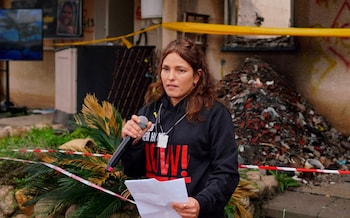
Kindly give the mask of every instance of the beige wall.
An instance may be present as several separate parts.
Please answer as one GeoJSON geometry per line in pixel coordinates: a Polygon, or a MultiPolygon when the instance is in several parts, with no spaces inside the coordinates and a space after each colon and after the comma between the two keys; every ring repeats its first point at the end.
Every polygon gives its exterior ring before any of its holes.
{"type": "MultiPolygon", "coordinates": [[[[291,84],[295,86],[299,92],[309,100],[317,111],[322,114],[340,131],[350,135],[350,96],[348,85],[350,78],[349,40],[338,38],[296,37],[297,50],[292,52],[221,52],[220,48],[224,43],[224,36],[214,35],[208,35],[208,41],[207,56],[210,68],[216,79],[220,79],[220,63],[223,58],[227,63],[222,67],[225,74],[229,73],[240,66],[246,57],[258,56],[270,63],[277,71],[291,79],[291,84]]],[[[32,107],[54,107],[54,56],[53,51],[45,51],[44,62],[22,63],[11,63],[10,83],[11,91],[11,100],[15,103],[32,107]]],[[[302,0],[295,0],[295,11],[294,18],[296,27],[349,27],[349,12],[346,6],[347,0],[306,1],[302,0]]],[[[209,23],[224,24],[224,0],[216,0],[186,1],[188,0],[168,1],[163,0],[163,21],[182,21],[181,14],[186,11],[201,13],[210,15],[209,23]]],[[[148,33],[148,43],[157,46],[158,51],[166,44],[177,36],[173,31],[157,29],[148,33]]],[[[152,25],[160,21],[158,19],[141,20],[136,18],[136,10],[140,4],[140,0],[134,0],[135,13],[134,26],[135,31],[152,25]]]]}
{"type": "Polygon", "coordinates": [[[26,106],[30,108],[54,108],[55,84],[55,78],[54,69],[55,65],[54,60],[54,52],[50,50],[44,52],[44,61],[30,61],[32,62],[24,61],[10,61],[9,67],[10,81],[10,101],[17,106],[26,106]]]}
{"type": "MultiPolygon", "coordinates": [[[[333,125],[337,130],[350,134],[350,90],[349,86],[350,78],[350,49],[349,51],[350,42],[348,38],[309,38],[305,37],[300,39],[300,50],[294,61],[295,65],[292,69],[293,76],[299,89],[303,95],[307,97],[317,111],[324,115],[333,125]]],[[[296,17],[301,17],[300,26],[306,27],[343,28],[349,28],[349,19],[350,15],[349,6],[349,2],[345,0],[325,1],[306,1],[298,0],[297,3],[296,17]]]]}

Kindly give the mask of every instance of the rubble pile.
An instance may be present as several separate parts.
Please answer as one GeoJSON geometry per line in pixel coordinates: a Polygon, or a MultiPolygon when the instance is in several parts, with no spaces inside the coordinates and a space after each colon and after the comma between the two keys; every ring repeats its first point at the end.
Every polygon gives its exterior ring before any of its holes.
{"type": "Polygon", "coordinates": [[[278,166],[285,166],[301,168],[307,168],[341,170],[348,170],[350,167],[350,137],[345,136],[333,128],[321,115],[317,114],[307,100],[290,87],[284,77],[273,70],[271,66],[258,58],[247,58],[241,68],[225,76],[220,83],[218,90],[218,95],[224,102],[231,112],[240,156],[239,163],[244,164],[278,166]]]}

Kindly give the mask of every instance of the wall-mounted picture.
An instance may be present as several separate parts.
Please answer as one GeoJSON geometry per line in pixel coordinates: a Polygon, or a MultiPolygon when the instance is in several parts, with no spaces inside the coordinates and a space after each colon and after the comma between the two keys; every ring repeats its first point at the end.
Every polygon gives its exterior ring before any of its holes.
{"type": "Polygon", "coordinates": [[[43,30],[44,38],[82,38],[82,0],[34,0],[20,1],[12,0],[12,8],[35,8],[43,10],[43,30]]]}
{"type": "Polygon", "coordinates": [[[42,16],[42,9],[0,9],[0,60],[17,60],[21,61],[32,60],[43,60],[43,34],[42,29],[43,25],[42,16]]]}
{"type": "Polygon", "coordinates": [[[57,35],[71,36],[75,36],[81,31],[80,29],[81,25],[79,25],[80,20],[79,19],[80,11],[81,9],[79,1],[71,0],[58,0],[57,22],[56,36],[57,35]]]}

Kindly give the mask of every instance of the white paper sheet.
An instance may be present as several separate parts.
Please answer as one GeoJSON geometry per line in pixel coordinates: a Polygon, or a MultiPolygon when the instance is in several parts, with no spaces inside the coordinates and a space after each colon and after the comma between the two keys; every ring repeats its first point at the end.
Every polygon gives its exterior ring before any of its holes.
{"type": "Polygon", "coordinates": [[[135,201],[140,215],[143,218],[153,218],[157,217],[168,218],[177,218],[181,217],[171,208],[171,202],[182,202],[186,203],[188,200],[188,196],[186,186],[183,178],[167,181],[159,181],[155,179],[126,180],[125,184],[129,190],[135,201]]]}

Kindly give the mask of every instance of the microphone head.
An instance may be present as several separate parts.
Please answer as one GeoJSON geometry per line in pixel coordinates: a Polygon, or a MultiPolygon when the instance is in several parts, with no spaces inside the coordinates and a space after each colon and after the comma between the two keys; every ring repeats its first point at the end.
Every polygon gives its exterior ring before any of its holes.
{"type": "Polygon", "coordinates": [[[139,125],[141,129],[145,129],[147,127],[148,121],[147,117],[143,116],[139,116],[140,120],[140,121],[139,125]]]}

